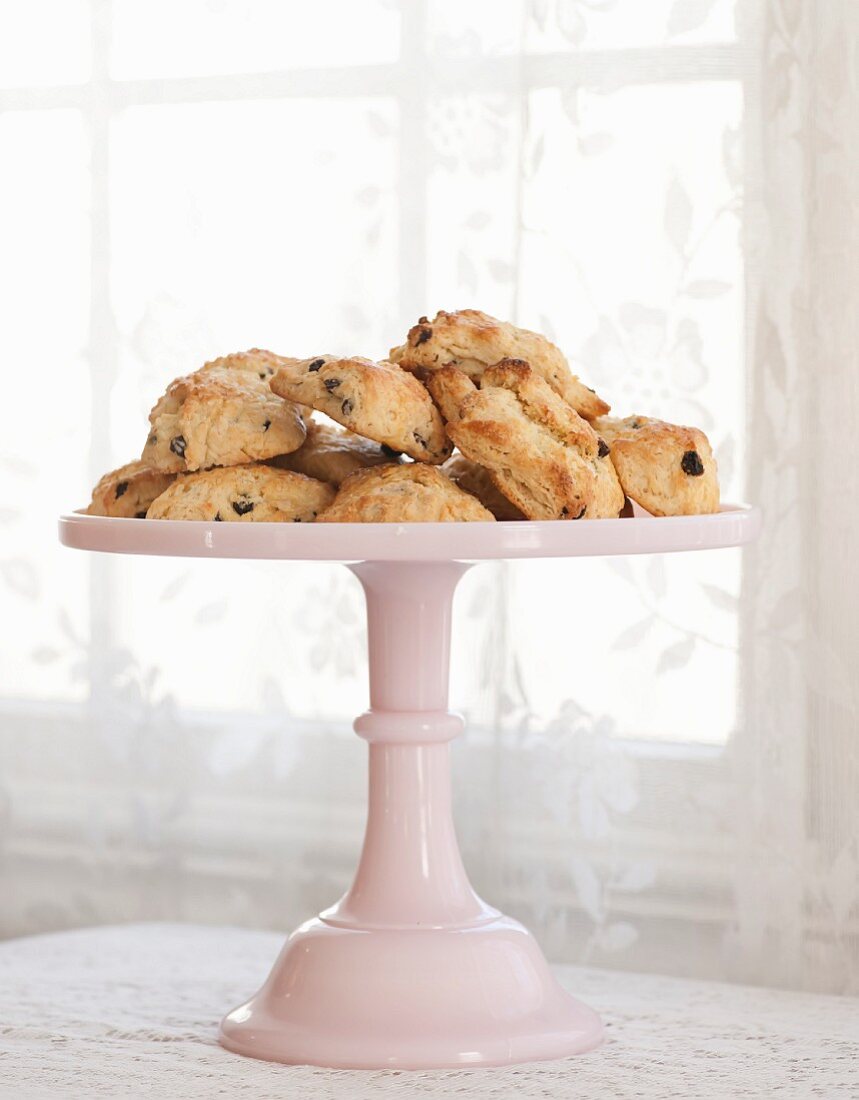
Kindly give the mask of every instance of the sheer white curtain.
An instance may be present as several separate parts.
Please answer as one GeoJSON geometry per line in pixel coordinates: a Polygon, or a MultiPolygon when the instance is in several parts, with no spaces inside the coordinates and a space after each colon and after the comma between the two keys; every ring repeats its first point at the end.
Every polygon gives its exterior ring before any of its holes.
{"type": "Polygon", "coordinates": [[[767,523],[761,543],[748,554],[743,619],[746,642],[744,728],[731,747],[734,766],[734,936],[731,944],[744,976],[827,989],[859,988],[859,762],[857,684],[859,588],[852,567],[857,552],[857,529],[846,478],[858,459],[854,431],[859,411],[859,267],[859,154],[853,140],[859,109],[859,8],[853,3],[785,3],[767,4],[761,24],[763,82],[749,132],[751,164],[746,236],[749,273],[750,451],[749,492],[767,506],[767,523]],[[844,454],[836,461],[829,446],[835,436],[843,442],[844,454]]]}
{"type": "Polygon", "coordinates": [[[328,903],[347,885],[363,826],[364,749],[348,725],[366,703],[363,607],[353,578],[332,566],[90,559],[55,546],[54,514],[83,502],[96,475],[140,450],[149,406],[170,379],[216,354],[256,344],[297,355],[329,350],[381,355],[422,312],[473,305],[551,333],[620,412],[647,411],[704,426],[717,448],[726,497],[762,503],[767,529],[754,551],[603,562],[521,564],[473,569],[457,597],[453,695],[471,724],[456,752],[457,822],[478,890],[531,924],[555,959],[838,990],[859,988],[859,857],[857,819],[855,525],[847,480],[856,459],[856,155],[858,10],[847,0],[802,5],[796,0],[470,0],[326,0],[302,7],[252,0],[38,2],[0,7],[0,215],[4,400],[0,435],[3,653],[0,683],[0,934],[127,919],[176,918],[287,928],[328,903]]]}

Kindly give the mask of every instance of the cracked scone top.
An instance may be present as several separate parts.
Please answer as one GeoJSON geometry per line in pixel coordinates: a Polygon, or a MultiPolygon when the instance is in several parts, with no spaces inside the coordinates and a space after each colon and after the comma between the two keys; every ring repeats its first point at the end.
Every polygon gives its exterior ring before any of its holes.
{"type": "Polygon", "coordinates": [[[181,472],[243,464],[294,451],[305,441],[305,426],[297,407],[272,393],[267,382],[251,371],[210,365],[172,382],[150,413],[151,430],[142,454],[142,460],[163,471],[181,472]]]}
{"type": "Polygon", "coordinates": [[[494,521],[494,516],[474,497],[459,487],[436,468],[423,463],[378,466],[358,471],[344,481],[333,503],[319,518],[319,522],[403,523],[473,521],[494,521]]]}
{"type": "Polygon", "coordinates": [[[252,464],[225,468],[216,468],[180,476],[151,505],[147,514],[147,519],[182,520],[200,520],[220,522],[312,522],[334,499],[335,491],[331,485],[295,472],[280,470],[269,466],[252,464]]]}
{"type": "Polygon", "coordinates": [[[154,468],[141,460],[136,460],[102,476],[93,490],[91,502],[85,512],[90,515],[123,518],[144,518],[150,505],[174,480],[175,475],[154,468]]]}
{"type": "Polygon", "coordinates": [[[423,318],[409,331],[406,343],[390,350],[390,358],[407,370],[416,372],[437,370],[448,364],[456,366],[477,383],[486,368],[506,358],[523,359],[565,400],[583,417],[591,419],[609,412],[610,406],[573,374],[563,352],[544,336],[496,319],[478,310],[467,309],[454,312],[439,311],[433,321],[423,318]]]}
{"type": "Polygon", "coordinates": [[[269,383],[275,394],[324,413],[353,432],[424,462],[440,464],[450,455],[452,449],[446,437],[442,420],[427,392],[416,378],[391,363],[373,361],[359,357],[343,358],[324,355],[308,359],[285,359],[269,383]]]}
{"type": "Polygon", "coordinates": [[[719,488],[716,462],[707,437],[699,429],[675,425],[645,416],[631,416],[623,419],[603,417],[594,422],[594,428],[610,447],[613,463],[625,494],[653,515],[662,516],[714,513],[719,510],[719,488]]]}
{"type": "Polygon", "coordinates": [[[449,365],[428,375],[427,384],[445,419],[448,435],[465,456],[487,469],[499,490],[529,519],[583,519],[595,496],[599,441],[591,426],[563,401],[529,365],[519,360],[504,360],[483,372],[479,390],[463,371],[449,365]]]}

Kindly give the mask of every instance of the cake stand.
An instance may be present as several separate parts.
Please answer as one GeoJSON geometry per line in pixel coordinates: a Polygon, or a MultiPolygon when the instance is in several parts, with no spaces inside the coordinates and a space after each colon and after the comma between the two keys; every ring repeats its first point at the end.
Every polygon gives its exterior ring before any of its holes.
{"type": "Polygon", "coordinates": [[[60,541],[74,548],[103,552],[191,557],[337,561],[348,565],[364,587],[368,613],[370,708],[354,724],[369,746],[369,805],[363,849],[353,884],[338,902],[292,932],[262,989],[221,1021],[219,1041],[231,1051],[271,1061],[343,1068],[431,1068],[498,1065],[574,1055],[599,1045],[603,1030],[599,1016],[560,988],[530,932],[480,899],[469,884],[457,845],[451,811],[449,743],[464,727],[461,718],[447,709],[452,595],[459,579],[472,563],[495,559],[639,554],[738,546],[754,539],[760,524],[756,509],[726,504],[719,513],[705,516],[564,522],[409,524],[268,524],[120,519],[73,514],[60,518],[60,541]]]}

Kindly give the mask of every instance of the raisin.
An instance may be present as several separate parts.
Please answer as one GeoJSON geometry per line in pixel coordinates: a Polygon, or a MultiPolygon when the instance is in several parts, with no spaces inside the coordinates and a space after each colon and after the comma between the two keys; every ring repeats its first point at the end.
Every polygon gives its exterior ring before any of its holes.
{"type": "Polygon", "coordinates": [[[419,346],[430,339],[432,336],[432,328],[428,327],[423,327],[419,330],[413,346],[419,346]]]}
{"type": "Polygon", "coordinates": [[[155,444],[158,436],[154,433],[148,437],[147,441],[147,445],[151,445],[155,444]]]}
{"type": "Polygon", "coordinates": [[[265,372],[259,372],[259,378],[264,381],[267,376],[265,372]]]}
{"type": "Polygon", "coordinates": [[[263,431],[267,431],[271,425],[271,420],[267,419],[266,419],[263,424],[263,431]]]}
{"type": "Polygon", "coordinates": [[[327,391],[331,392],[340,386],[342,380],[334,378],[324,379],[324,386],[327,391]]]}
{"type": "Polygon", "coordinates": [[[178,435],[171,440],[169,449],[179,457],[184,457],[186,448],[186,441],[183,435],[178,435]]]}
{"type": "Polygon", "coordinates": [[[383,455],[389,458],[398,458],[401,456],[402,452],[396,450],[383,443],[380,446],[380,450],[383,455]]]}
{"type": "Polygon", "coordinates": [[[586,512],[586,506],[583,506],[578,514],[573,518],[577,520],[584,518],[586,512]]]}
{"type": "Polygon", "coordinates": [[[141,519],[146,518],[147,513],[146,510],[142,510],[135,513],[135,518],[141,519]]]}
{"type": "Polygon", "coordinates": [[[413,431],[413,436],[415,440],[419,445],[427,450],[428,446],[427,440],[420,435],[417,431],[413,431]]]}
{"type": "Polygon", "coordinates": [[[246,499],[232,502],[232,509],[240,516],[244,515],[252,511],[254,507],[254,503],[246,499]]]}
{"type": "Polygon", "coordinates": [[[222,522],[223,520],[221,515],[220,512],[217,512],[214,518],[214,521],[218,522],[222,522]]]}
{"type": "Polygon", "coordinates": [[[630,425],[630,429],[637,429],[641,427],[641,424],[639,420],[635,418],[630,425]]]}
{"type": "Polygon", "coordinates": [[[569,514],[568,507],[564,506],[561,511],[561,517],[565,516],[569,514]]]}
{"type": "Polygon", "coordinates": [[[704,466],[699,454],[696,450],[689,450],[683,454],[681,462],[681,468],[687,475],[696,477],[704,474],[704,466]]]}
{"type": "Polygon", "coordinates": [[[598,457],[603,458],[607,456],[610,452],[610,448],[602,438],[598,438],[598,457]]]}
{"type": "Polygon", "coordinates": [[[351,414],[354,408],[354,404],[352,400],[347,398],[342,402],[341,407],[341,411],[343,415],[347,415],[351,414]]]}
{"type": "Polygon", "coordinates": [[[324,359],[319,358],[312,361],[308,366],[308,372],[318,372],[324,364],[324,359]]]}
{"type": "Polygon", "coordinates": [[[117,483],[115,491],[115,499],[120,498],[127,490],[129,486],[129,481],[124,480],[117,483]]]}
{"type": "Polygon", "coordinates": [[[419,326],[420,325],[424,325],[428,324],[428,318],[425,316],[421,316],[418,321],[419,326]]]}
{"type": "Polygon", "coordinates": [[[302,522],[301,517],[294,517],[293,522],[302,522]]]}

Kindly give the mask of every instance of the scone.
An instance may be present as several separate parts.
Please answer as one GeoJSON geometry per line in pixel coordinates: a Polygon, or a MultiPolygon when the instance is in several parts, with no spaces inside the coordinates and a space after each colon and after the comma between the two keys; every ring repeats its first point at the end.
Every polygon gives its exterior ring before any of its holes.
{"type": "Polygon", "coordinates": [[[411,463],[402,465],[386,465],[360,470],[345,480],[332,504],[319,518],[319,522],[368,523],[397,523],[494,521],[494,516],[472,496],[461,489],[437,469],[423,463],[411,463]]]}
{"type": "Polygon", "coordinates": [[[334,500],[335,491],[331,485],[294,472],[280,470],[264,465],[245,465],[226,468],[217,468],[181,476],[151,504],[146,519],[263,522],[311,522],[334,500]]]}
{"type": "Polygon", "coordinates": [[[595,494],[598,439],[592,428],[528,364],[517,360],[504,360],[483,372],[479,388],[459,369],[449,365],[431,373],[426,384],[441,409],[449,436],[463,454],[489,471],[496,486],[529,520],[578,519],[585,516],[595,494]]]}
{"type": "Polygon", "coordinates": [[[719,509],[719,489],[716,463],[706,436],[696,428],[678,426],[644,416],[632,416],[624,419],[604,417],[594,422],[594,428],[610,447],[612,459],[624,493],[653,515],[661,516],[713,513],[719,509]]]}
{"type": "Polygon", "coordinates": [[[393,364],[356,357],[343,359],[325,355],[303,360],[285,360],[269,383],[275,394],[324,413],[353,432],[424,462],[440,464],[452,453],[441,419],[426,391],[417,379],[393,364]]]}
{"type": "Polygon", "coordinates": [[[282,361],[281,357],[267,350],[254,348],[244,352],[232,353],[223,357],[219,357],[204,364],[204,369],[225,369],[249,371],[255,374],[262,380],[267,381],[274,373],[282,361]]]}
{"type": "Polygon", "coordinates": [[[152,501],[167,489],[174,479],[175,475],[155,469],[140,460],[136,460],[104,475],[93,489],[91,502],[85,512],[90,515],[124,518],[144,518],[152,501]]]}
{"type": "Polygon", "coordinates": [[[271,392],[268,383],[251,371],[209,366],[172,382],[150,413],[151,430],[142,454],[142,460],[163,471],[180,472],[248,463],[295,451],[305,440],[305,426],[300,412],[292,403],[284,401],[271,392]]]}
{"type": "Polygon", "coordinates": [[[270,460],[271,464],[283,469],[293,470],[338,486],[351,474],[362,468],[398,461],[398,454],[387,447],[330,424],[309,420],[306,425],[307,437],[304,443],[297,451],[270,460]]]}
{"type": "Polygon", "coordinates": [[[526,519],[523,513],[501,493],[495,484],[489,471],[461,454],[457,452],[439,468],[447,476],[464,490],[472,495],[500,521],[514,521],[526,519]]]}
{"type": "MultiPolygon", "coordinates": [[[[461,487],[473,495],[501,521],[516,521],[525,519],[523,513],[501,493],[493,481],[490,472],[457,452],[440,469],[461,487]]],[[[623,509],[626,499],[611,460],[608,447],[602,439],[599,444],[593,500],[587,509],[583,518],[590,519],[617,518],[623,509]]]]}
{"type": "Polygon", "coordinates": [[[405,345],[391,349],[390,359],[408,370],[417,372],[436,370],[448,364],[456,365],[476,383],[485,369],[505,358],[523,359],[563,398],[583,417],[591,419],[609,412],[610,406],[573,374],[563,353],[544,336],[500,321],[478,310],[467,309],[451,313],[440,311],[431,323],[424,317],[410,330],[405,345]]]}
{"type": "Polygon", "coordinates": [[[612,460],[610,447],[603,437],[598,437],[598,452],[596,464],[596,480],[593,499],[587,510],[585,519],[617,518],[625,506],[626,498],[612,460]]]}

